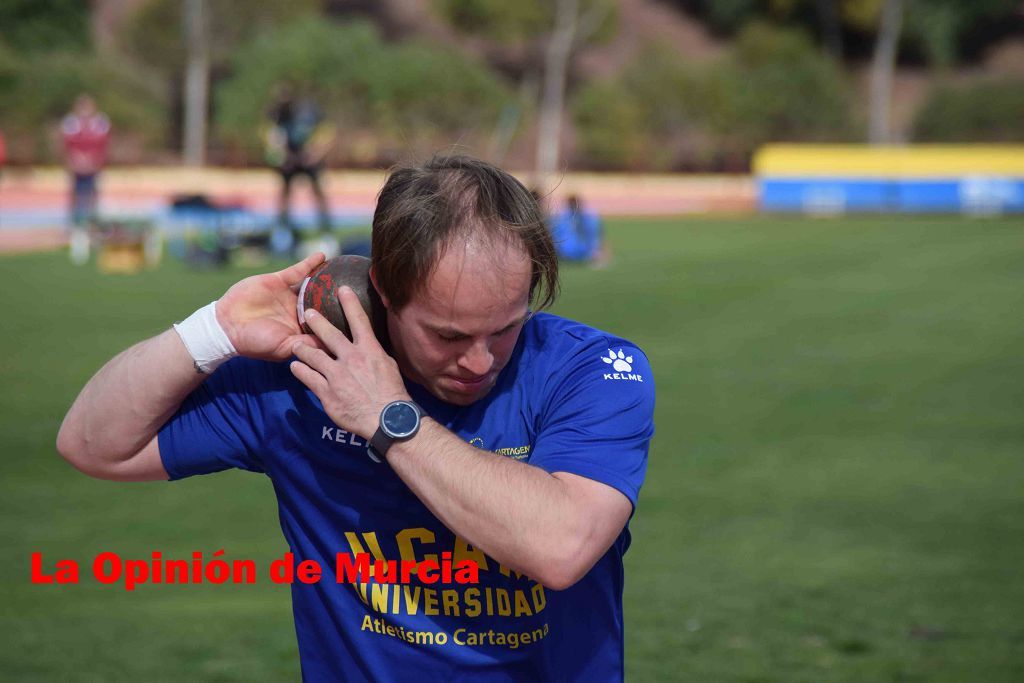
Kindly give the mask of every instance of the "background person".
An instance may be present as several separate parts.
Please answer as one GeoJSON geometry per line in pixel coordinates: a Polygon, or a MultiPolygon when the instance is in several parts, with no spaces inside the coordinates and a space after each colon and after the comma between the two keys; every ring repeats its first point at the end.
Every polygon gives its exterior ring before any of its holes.
{"type": "Polygon", "coordinates": [[[611,251],[604,238],[603,226],[600,217],[594,212],[584,208],[578,195],[567,196],[565,208],[551,217],[551,226],[554,242],[561,260],[589,263],[596,267],[603,267],[609,264],[611,259],[611,251]]]}
{"type": "Polygon", "coordinates": [[[621,680],[623,673],[622,557],[631,540],[627,526],[642,483],[653,425],[654,389],[649,365],[641,350],[625,339],[549,314],[531,312],[552,303],[558,288],[557,258],[537,204],[518,180],[486,163],[464,157],[441,157],[421,167],[397,169],[381,191],[373,223],[373,282],[387,310],[387,339],[378,341],[353,292],[343,288],[341,299],[355,339],[351,342],[319,315],[305,318],[317,336],[303,335],[295,318],[295,290],[323,256],[317,254],[281,272],[244,279],[183,323],[114,357],[83,389],[61,426],[57,448],[73,465],[93,476],[127,481],[173,479],[234,468],[266,473],[274,482],[285,536],[297,559],[317,559],[329,572],[337,552],[365,552],[387,559],[441,558],[445,553],[480,563],[480,585],[391,587],[338,585],[332,581],[293,587],[294,614],[305,680],[448,680],[453,673],[477,680],[621,680]],[[396,436],[387,426],[397,410],[417,425],[396,436]]]}
{"type": "Polygon", "coordinates": [[[61,129],[66,167],[71,177],[69,220],[73,228],[82,228],[96,217],[98,206],[98,176],[106,164],[112,125],[106,115],[99,111],[94,100],[87,94],[82,94],[76,100],[72,111],[62,119],[61,129]]]}
{"type": "Polygon", "coordinates": [[[323,168],[326,154],[333,140],[333,130],[324,122],[322,113],[314,101],[307,96],[297,96],[289,85],[281,86],[268,115],[273,125],[267,135],[268,159],[280,175],[282,181],[279,202],[279,220],[282,225],[294,230],[290,209],[293,180],[299,176],[307,176],[316,201],[320,231],[330,230],[330,218],[327,200],[320,181],[320,174],[323,168]]]}

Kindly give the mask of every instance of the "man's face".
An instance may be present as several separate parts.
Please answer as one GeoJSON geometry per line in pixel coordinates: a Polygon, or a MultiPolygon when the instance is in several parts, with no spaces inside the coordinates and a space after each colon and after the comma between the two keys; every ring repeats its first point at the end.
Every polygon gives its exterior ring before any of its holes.
{"type": "Polygon", "coordinates": [[[388,325],[394,355],[404,376],[424,387],[433,395],[452,404],[467,405],[485,396],[493,387],[498,375],[508,362],[528,314],[531,262],[525,251],[516,246],[490,243],[471,238],[461,240],[449,246],[422,291],[418,293],[396,314],[389,306],[388,325]]]}

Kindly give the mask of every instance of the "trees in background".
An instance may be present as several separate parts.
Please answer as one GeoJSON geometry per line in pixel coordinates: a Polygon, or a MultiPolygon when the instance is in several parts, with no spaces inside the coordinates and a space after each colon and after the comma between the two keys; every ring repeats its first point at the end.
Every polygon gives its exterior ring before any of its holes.
{"type": "MultiPolygon", "coordinates": [[[[438,6],[453,26],[468,34],[483,36],[500,43],[518,45],[525,67],[521,68],[522,82],[529,85],[536,77],[541,83],[535,102],[523,103],[537,112],[537,134],[534,149],[534,185],[547,188],[562,159],[562,125],[565,114],[566,93],[574,56],[580,47],[593,40],[608,38],[615,30],[617,4],[612,0],[520,0],[513,4],[500,0],[438,0],[438,6]]],[[[533,87],[520,88],[529,99],[533,87]]]]}
{"type": "Polygon", "coordinates": [[[103,58],[91,52],[89,5],[77,0],[3,0],[0,4],[0,128],[4,129],[10,159],[53,159],[57,147],[57,136],[47,122],[54,124],[68,111],[78,94],[87,91],[97,95],[114,124],[125,133],[121,141],[121,154],[133,155],[146,146],[160,143],[160,118],[164,104],[139,71],[131,65],[103,58]]]}
{"type": "Polygon", "coordinates": [[[933,90],[918,112],[913,125],[914,140],[924,142],[960,142],[966,140],[978,142],[989,142],[1024,141],[1024,82],[1000,78],[987,78],[980,81],[958,86],[947,84],[941,84],[933,90]]]}
{"type": "Polygon", "coordinates": [[[596,0],[583,9],[579,0],[556,0],[554,24],[550,32],[544,52],[543,86],[539,106],[539,118],[534,170],[534,184],[540,187],[548,187],[561,159],[562,139],[562,123],[565,107],[567,77],[573,51],[592,36],[612,9],[611,0],[596,0]]]}
{"type": "Polygon", "coordinates": [[[308,15],[262,32],[239,48],[230,65],[231,76],[225,78],[217,93],[216,131],[237,157],[260,158],[266,110],[276,86],[284,82],[314,97],[340,131],[340,146],[334,160],[359,165],[395,159],[403,153],[427,152],[438,147],[461,143],[482,144],[493,128],[503,107],[511,96],[504,84],[484,65],[450,48],[417,42],[394,44],[384,42],[373,25],[364,21],[339,24],[308,15]]]}
{"type": "MultiPolygon", "coordinates": [[[[720,35],[733,36],[751,21],[773,21],[802,27],[833,52],[854,59],[868,59],[874,50],[884,0],[664,0],[703,20],[720,35]]],[[[994,39],[1021,29],[1020,0],[915,0],[906,4],[902,35],[902,45],[909,56],[936,66],[948,66],[964,59],[975,58],[994,39]]]]}
{"type": "Polygon", "coordinates": [[[429,0],[421,6],[433,14],[431,31],[387,22],[400,0],[358,3],[323,0],[254,3],[249,0],[136,0],[101,54],[92,49],[90,4],[74,0],[5,0],[0,3],[0,119],[14,160],[54,160],[53,127],[79,92],[93,92],[118,129],[113,158],[128,161],[188,147],[185,157],[197,163],[206,149],[215,163],[256,163],[262,158],[261,134],[266,106],[276,83],[288,80],[314,94],[341,133],[333,162],[360,165],[387,163],[409,149],[413,155],[460,143],[499,162],[511,146],[520,164],[532,157],[538,180],[565,164],[562,141],[570,141],[569,162],[597,168],[743,170],[754,147],[771,140],[892,140],[885,126],[892,69],[897,62],[929,66],[936,90],[925,99],[910,131],[913,139],[1024,140],[1024,119],[1019,110],[1020,77],[982,78],[954,70],[1001,36],[1024,33],[1018,0],[663,0],[698,18],[730,41],[726,57],[698,65],[685,64],[676,45],[646,45],[639,58],[609,78],[594,79],[574,59],[581,46],[593,47],[613,38],[632,5],[613,0],[429,0]],[[858,101],[847,79],[848,66],[867,66],[875,54],[872,107],[858,101]],[[356,9],[384,28],[386,39],[372,23],[350,21],[356,9]]]}
{"type": "Polygon", "coordinates": [[[319,11],[319,0],[290,0],[286,3],[242,0],[145,0],[123,22],[118,31],[118,41],[121,51],[132,60],[146,67],[163,82],[169,101],[179,105],[170,111],[170,137],[177,146],[179,140],[185,162],[196,166],[203,162],[207,148],[207,125],[210,115],[210,90],[227,72],[237,50],[260,32],[299,15],[319,11]]]}
{"type": "Polygon", "coordinates": [[[56,48],[62,51],[84,51],[90,46],[90,4],[76,0],[3,0],[0,4],[0,38],[11,51],[18,53],[47,52],[56,48]]]}
{"type": "Polygon", "coordinates": [[[610,168],[627,167],[663,170],[744,170],[752,151],[767,141],[817,141],[850,139],[857,134],[857,125],[851,114],[852,94],[838,63],[822,54],[801,31],[756,22],[741,32],[727,56],[710,66],[696,68],[680,62],[669,48],[655,46],[643,53],[617,78],[585,85],[574,100],[573,111],[580,143],[578,163],[610,168]]]}
{"type": "Polygon", "coordinates": [[[56,161],[59,157],[59,142],[56,127],[62,116],[68,112],[76,97],[84,91],[93,94],[111,120],[117,133],[114,155],[119,159],[138,162],[143,158],[144,150],[162,147],[164,133],[164,115],[168,107],[163,93],[134,66],[92,54],[73,51],[17,52],[0,44],[0,126],[4,131],[10,158],[16,160],[56,161]]]}

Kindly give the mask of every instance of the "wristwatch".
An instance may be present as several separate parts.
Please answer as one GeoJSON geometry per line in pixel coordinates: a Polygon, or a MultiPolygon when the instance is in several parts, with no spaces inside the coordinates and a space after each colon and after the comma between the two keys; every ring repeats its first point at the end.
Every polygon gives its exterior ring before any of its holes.
{"type": "Polygon", "coordinates": [[[381,412],[378,429],[371,439],[368,449],[369,456],[376,462],[381,462],[392,444],[397,441],[404,441],[413,437],[419,430],[423,411],[415,402],[403,400],[398,400],[387,404],[381,412]]]}

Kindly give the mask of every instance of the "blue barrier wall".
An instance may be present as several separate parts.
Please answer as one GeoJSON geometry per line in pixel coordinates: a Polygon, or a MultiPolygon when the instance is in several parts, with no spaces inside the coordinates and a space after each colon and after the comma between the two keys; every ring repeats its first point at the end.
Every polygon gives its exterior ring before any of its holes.
{"type": "Polygon", "coordinates": [[[1024,146],[1004,145],[940,145],[897,147],[876,147],[845,145],[769,145],[755,155],[754,166],[761,210],[816,213],[876,212],[934,213],[1024,213],[1024,146]]]}
{"type": "Polygon", "coordinates": [[[886,180],[847,178],[759,178],[757,182],[761,209],[767,211],[826,213],[865,212],[954,213],[1024,213],[1024,179],[990,178],[972,178],[943,180],[923,179],[886,180]]]}

